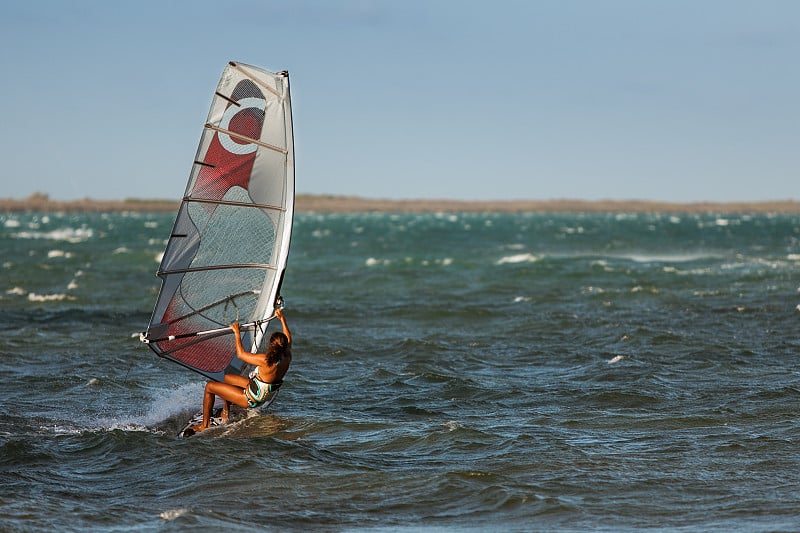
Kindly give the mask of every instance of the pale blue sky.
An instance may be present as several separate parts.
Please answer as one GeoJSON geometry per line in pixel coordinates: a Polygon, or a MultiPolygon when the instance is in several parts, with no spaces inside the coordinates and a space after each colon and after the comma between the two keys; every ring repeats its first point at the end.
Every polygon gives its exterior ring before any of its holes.
{"type": "Polygon", "coordinates": [[[0,3],[0,28],[2,197],[22,198],[40,190],[56,198],[178,198],[183,192],[213,91],[226,61],[235,60],[274,70],[289,69],[293,92],[298,192],[387,198],[530,199],[647,199],[671,201],[800,199],[800,2],[789,0],[741,0],[355,1],[206,1],[5,0],[0,3]]]}

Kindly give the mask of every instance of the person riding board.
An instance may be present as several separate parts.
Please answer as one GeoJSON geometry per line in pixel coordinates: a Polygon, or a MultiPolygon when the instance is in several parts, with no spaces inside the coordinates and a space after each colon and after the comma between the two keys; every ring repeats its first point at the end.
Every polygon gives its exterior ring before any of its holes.
{"type": "Polygon", "coordinates": [[[230,402],[244,408],[255,408],[266,402],[271,392],[276,391],[280,386],[292,360],[291,343],[291,334],[282,310],[278,308],[275,313],[282,326],[282,332],[275,332],[271,335],[266,353],[251,353],[243,347],[240,334],[240,327],[237,322],[230,325],[235,335],[236,355],[243,362],[256,366],[255,370],[250,373],[250,378],[234,374],[224,374],[224,382],[210,381],[205,385],[203,404],[203,423],[188,428],[195,433],[209,428],[211,412],[217,395],[224,400],[222,419],[226,422],[229,416],[230,402]]]}

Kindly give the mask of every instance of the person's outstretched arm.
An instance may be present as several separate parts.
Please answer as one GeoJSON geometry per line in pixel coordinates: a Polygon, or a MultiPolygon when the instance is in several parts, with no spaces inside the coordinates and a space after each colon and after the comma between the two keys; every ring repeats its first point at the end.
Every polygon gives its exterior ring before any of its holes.
{"type": "Polygon", "coordinates": [[[238,358],[246,363],[254,365],[264,364],[265,360],[264,354],[254,354],[245,349],[241,341],[240,326],[238,323],[233,323],[229,326],[233,331],[235,336],[236,354],[238,358]]]}
{"type": "Polygon", "coordinates": [[[283,332],[286,336],[290,345],[291,345],[292,341],[291,333],[289,329],[285,318],[282,309],[278,308],[275,312],[275,316],[281,321],[283,332]]]}

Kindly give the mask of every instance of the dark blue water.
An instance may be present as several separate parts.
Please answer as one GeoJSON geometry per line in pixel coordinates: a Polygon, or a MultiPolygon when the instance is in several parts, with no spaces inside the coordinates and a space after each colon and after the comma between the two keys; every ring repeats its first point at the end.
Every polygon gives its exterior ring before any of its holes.
{"type": "Polygon", "coordinates": [[[271,410],[220,431],[182,440],[173,437],[201,401],[203,378],[155,356],[137,337],[147,324],[159,283],[154,273],[173,219],[168,214],[48,214],[0,214],[0,372],[3,415],[0,419],[0,530],[176,531],[189,529],[374,531],[593,530],[800,531],[800,386],[798,326],[800,319],[800,216],[429,214],[298,215],[285,285],[286,313],[295,338],[295,362],[271,410]]]}

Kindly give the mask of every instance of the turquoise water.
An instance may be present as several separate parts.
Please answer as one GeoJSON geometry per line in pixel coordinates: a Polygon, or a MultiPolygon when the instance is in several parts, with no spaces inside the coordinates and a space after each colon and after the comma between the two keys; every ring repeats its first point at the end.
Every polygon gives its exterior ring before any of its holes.
{"type": "Polygon", "coordinates": [[[3,415],[0,419],[0,518],[2,530],[174,531],[188,529],[303,531],[655,530],[800,531],[800,373],[797,366],[800,292],[800,216],[468,214],[414,215],[370,214],[298,215],[285,284],[286,313],[295,338],[295,362],[271,410],[219,432],[181,440],[173,436],[200,404],[203,378],[155,356],[137,337],[147,324],[159,283],[154,275],[173,217],[165,214],[48,214],[0,214],[0,369],[3,415]]]}

